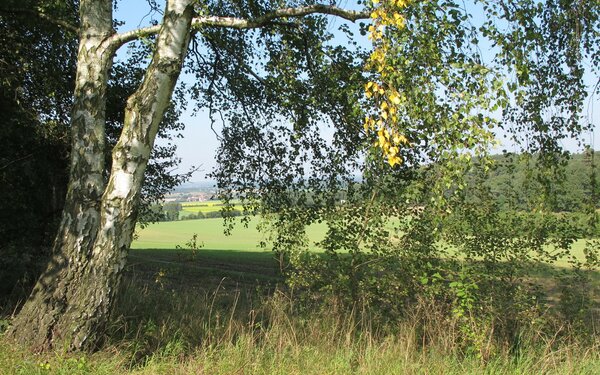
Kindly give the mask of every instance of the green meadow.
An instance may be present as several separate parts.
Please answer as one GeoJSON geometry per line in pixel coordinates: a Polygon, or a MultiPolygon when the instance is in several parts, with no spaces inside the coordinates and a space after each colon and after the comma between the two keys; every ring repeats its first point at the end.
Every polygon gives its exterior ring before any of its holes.
{"type": "MultiPolygon", "coordinates": [[[[260,232],[257,228],[261,219],[257,217],[252,217],[247,225],[242,224],[238,218],[230,235],[226,235],[223,219],[217,218],[152,223],[143,229],[138,228],[136,232],[136,238],[132,244],[131,249],[174,249],[178,247],[186,248],[188,242],[197,234],[197,244],[201,246],[203,252],[215,251],[262,252],[270,252],[270,247],[263,248],[259,246],[260,242],[268,239],[267,234],[260,232]]],[[[312,224],[307,230],[308,237],[312,244],[321,240],[325,237],[327,229],[326,223],[312,224]]],[[[582,261],[585,257],[584,250],[587,240],[579,239],[571,246],[571,254],[582,261]]],[[[569,267],[568,261],[561,259],[556,262],[556,266],[569,267]]],[[[218,206],[213,206],[217,210],[221,208],[218,206]]],[[[315,251],[321,250],[314,246],[315,251]]],[[[216,256],[219,252],[213,252],[216,256]]]]}
{"type": "MultiPolygon", "coordinates": [[[[267,234],[260,232],[257,228],[260,222],[260,218],[251,218],[247,225],[242,224],[238,219],[230,235],[226,235],[223,219],[219,218],[208,218],[210,219],[187,220],[153,223],[142,229],[137,229],[136,233],[137,237],[132,244],[131,249],[173,249],[177,246],[184,247],[196,233],[198,243],[203,243],[202,248],[208,250],[260,251],[266,250],[259,247],[259,243],[267,239],[267,234]]],[[[318,241],[324,237],[327,229],[325,224],[314,224],[307,231],[310,240],[314,242],[318,241]]]]}
{"type": "MultiPolygon", "coordinates": [[[[269,246],[261,247],[260,243],[268,239],[267,234],[260,232],[257,227],[260,222],[260,218],[252,218],[246,226],[237,220],[229,235],[225,234],[224,220],[220,218],[187,220],[153,223],[143,229],[137,229],[136,233],[137,237],[131,245],[130,260],[138,269],[142,267],[146,273],[152,267],[172,270],[171,275],[175,273],[179,275],[186,273],[193,280],[201,280],[205,277],[211,277],[218,275],[239,281],[259,279],[261,280],[280,279],[278,260],[269,246]],[[195,252],[191,242],[196,235],[195,252]]],[[[326,231],[326,224],[317,224],[310,227],[308,231],[309,239],[314,243],[324,238],[326,231]]]]}
{"type": "MultiPolygon", "coordinates": [[[[169,270],[170,278],[176,278],[183,282],[194,284],[214,285],[216,278],[226,278],[228,282],[254,282],[258,280],[262,282],[282,281],[279,260],[268,244],[264,247],[259,246],[260,242],[268,239],[267,234],[259,231],[257,227],[261,219],[255,216],[249,220],[248,225],[243,225],[237,218],[231,234],[225,235],[224,219],[219,218],[158,222],[136,231],[137,238],[132,245],[130,255],[130,262],[137,272],[141,272],[149,278],[159,270],[169,270]],[[190,243],[195,235],[196,250],[191,249],[190,243]]],[[[535,266],[537,280],[556,292],[557,288],[551,276],[558,269],[570,270],[572,264],[566,259],[560,259],[552,265],[542,264],[535,266]]],[[[313,251],[323,251],[315,244],[326,236],[327,227],[325,223],[311,225],[306,230],[313,251]]],[[[584,249],[587,241],[582,239],[575,242],[571,248],[571,254],[578,260],[585,260],[584,249]]],[[[588,273],[593,281],[593,288],[600,292],[600,272],[588,273]]],[[[452,252],[452,247],[444,246],[446,250],[452,252]]]]}

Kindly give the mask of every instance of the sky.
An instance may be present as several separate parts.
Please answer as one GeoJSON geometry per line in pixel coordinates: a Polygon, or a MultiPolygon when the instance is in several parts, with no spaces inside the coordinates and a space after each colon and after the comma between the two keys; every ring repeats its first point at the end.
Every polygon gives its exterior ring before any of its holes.
{"type": "MultiPolygon", "coordinates": [[[[199,169],[192,176],[191,181],[200,182],[206,179],[205,175],[216,165],[215,159],[216,151],[219,145],[217,137],[211,129],[207,110],[197,109],[194,103],[190,100],[187,111],[183,113],[181,120],[185,125],[185,129],[182,133],[183,137],[175,140],[178,147],[177,154],[183,161],[176,173],[185,172],[194,167],[199,169]]],[[[161,21],[162,15],[158,13],[151,11],[148,0],[119,0],[117,4],[117,8],[114,15],[115,19],[126,22],[117,31],[122,32],[149,25],[153,21],[161,21]]],[[[600,97],[590,97],[586,102],[586,111],[585,116],[589,118],[592,123],[596,124],[600,123],[600,97]]],[[[585,143],[594,145],[594,149],[600,149],[600,135],[594,138],[594,133],[583,134],[585,143]]],[[[330,30],[335,30],[342,23],[346,23],[356,31],[358,27],[335,17],[330,17],[330,30]]],[[[349,9],[359,9],[359,5],[353,0],[340,1],[339,6],[349,9]]],[[[369,48],[370,42],[355,31],[355,36],[362,47],[369,48]]],[[[579,151],[575,141],[567,141],[562,145],[571,151],[579,151]]],[[[181,75],[180,80],[188,82],[194,78],[190,76],[181,75]]],[[[591,86],[596,78],[588,76],[587,80],[591,86]]],[[[126,47],[119,51],[117,58],[126,53],[126,47]]],[[[510,150],[512,146],[505,143],[498,149],[506,148],[510,150]]],[[[335,42],[343,43],[342,36],[336,36],[335,42]]],[[[215,129],[218,133],[222,127],[217,122],[215,129]]],[[[158,0],[157,4],[162,4],[162,0],[158,0]]]]}

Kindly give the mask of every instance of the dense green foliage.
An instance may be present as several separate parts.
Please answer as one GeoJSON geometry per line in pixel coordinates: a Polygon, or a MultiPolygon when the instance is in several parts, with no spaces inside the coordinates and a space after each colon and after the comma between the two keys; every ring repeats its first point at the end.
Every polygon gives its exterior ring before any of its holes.
{"type": "MultiPolygon", "coordinates": [[[[26,285],[34,281],[40,266],[40,257],[47,255],[61,211],[66,191],[69,150],[69,134],[67,126],[75,71],[76,45],[75,34],[61,30],[56,25],[43,22],[25,14],[14,17],[7,17],[0,13],[0,107],[3,113],[0,131],[0,301],[13,292],[16,282],[21,279],[26,285]]],[[[57,13],[68,19],[76,18],[76,11],[71,3],[47,11],[53,15],[57,13]]],[[[4,2],[1,9],[17,2],[4,2]]]]}

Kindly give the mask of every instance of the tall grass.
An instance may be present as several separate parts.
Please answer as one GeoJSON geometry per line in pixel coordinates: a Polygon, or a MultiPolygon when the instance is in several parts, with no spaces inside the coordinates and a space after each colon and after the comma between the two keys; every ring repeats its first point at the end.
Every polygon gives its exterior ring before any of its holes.
{"type": "Polygon", "coordinates": [[[404,320],[384,325],[374,319],[368,306],[355,306],[348,311],[333,299],[320,306],[297,297],[293,291],[275,287],[237,282],[229,278],[206,280],[199,284],[179,284],[166,275],[162,281],[159,275],[131,274],[124,283],[120,300],[105,333],[106,340],[102,351],[88,355],[74,355],[58,351],[35,356],[0,339],[0,374],[11,374],[309,374],[464,374],[469,373],[514,374],[597,374],[600,369],[600,343],[596,334],[581,336],[569,326],[549,316],[544,318],[544,329],[535,324],[522,328],[519,346],[493,341],[493,324],[474,327],[483,339],[476,351],[464,345],[464,323],[446,313],[443,306],[425,299],[416,302],[404,320]]]}

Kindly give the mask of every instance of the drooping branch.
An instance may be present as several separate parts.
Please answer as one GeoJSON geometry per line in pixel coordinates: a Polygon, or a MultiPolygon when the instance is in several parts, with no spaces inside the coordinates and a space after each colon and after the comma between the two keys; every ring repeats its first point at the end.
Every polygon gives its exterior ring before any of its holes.
{"type": "MultiPolygon", "coordinates": [[[[288,18],[298,18],[313,14],[333,15],[354,22],[360,19],[367,19],[371,14],[367,11],[360,11],[348,10],[334,6],[319,4],[306,6],[287,8],[282,8],[253,19],[240,18],[236,17],[212,16],[203,16],[195,17],[192,22],[192,27],[196,29],[203,27],[219,27],[241,29],[251,29],[258,28],[270,25],[279,19],[288,18]]],[[[156,25],[130,31],[124,33],[116,34],[107,39],[106,42],[111,48],[117,48],[126,43],[158,33],[162,25],[156,25]]]]}

